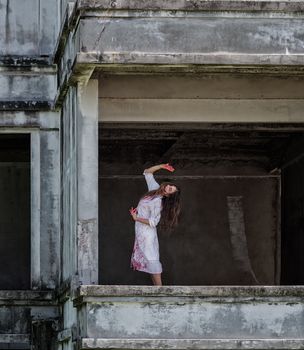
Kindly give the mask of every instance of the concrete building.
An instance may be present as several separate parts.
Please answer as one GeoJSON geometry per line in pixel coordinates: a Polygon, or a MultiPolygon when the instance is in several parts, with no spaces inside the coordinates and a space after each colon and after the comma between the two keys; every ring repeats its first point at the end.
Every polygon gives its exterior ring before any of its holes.
{"type": "MultiPolygon", "coordinates": [[[[303,1],[157,0],[81,0],[75,1],[19,0],[0,0],[0,240],[0,349],[70,350],[99,349],[304,349],[304,224],[304,5],[303,1]],[[142,174],[143,168],[161,162],[171,162],[178,170],[171,176],[182,188],[183,215],[178,228],[172,235],[159,231],[164,287],[152,287],[147,275],[131,271],[129,263],[135,233],[128,211],[146,190],[142,174]]],[[[168,175],[160,172],[157,176],[160,182],[168,175]]]]}

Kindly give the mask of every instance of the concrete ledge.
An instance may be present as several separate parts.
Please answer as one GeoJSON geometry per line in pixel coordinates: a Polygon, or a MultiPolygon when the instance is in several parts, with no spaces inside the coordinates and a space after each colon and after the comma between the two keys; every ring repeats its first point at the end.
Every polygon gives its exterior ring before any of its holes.
{"type": "Polygon", "coordinates": [[[56,304],[53,292],[49,292],[22,290],[0,290],[0,305],[12,306],[17,305],[45,305],[56,305],[56,304]]]}
{"type": "Polygon", "coordinates": [[[0,66],[13,67],[18,68],[16,67],[21,67],[25,68],[26,67],[31,68],[35,67],[46,68],[50,68],[55,69],[56,67],[57,66],[52,64],[52,58],[48,56],[49,57],[33,56],[1,56],[0,54],[0,66]]]}
{"type": "Polygon", "coordinates": [[[238,348],[259,349],[276,349],[301,348],[303,342],[296,342],[294,346],[285,342],[287,340],[303,341],[303,287],[280,287],[270,286],[264,287],[230,286],[165,286],[161,287],[147,286],[82,286],[79,290],[79,297],[74,300],[74,304],[83,316],[82,337],[94,339],[87,343],[93,349],[110,348],[125,349],[167,349],[234,349],[238,348]],[[106,339],[100,343],[96,343],[97,339],[106,339]],[[109,342],[114,339],[118,340],[117,344],[109,342]],[[268,338],[274,341],[268,343],[268,338]],[[196,344],[193,348],[193,339],[196,344]]]}
{"type": "Polygon", "coordinates": [[[27,334],[0,334],[0,349],[29,349],[30,347],[30,336],[27,334]]]}
{"type": "Polygon", "coordinates": [[[78,3],[78,10],[85,10],[144,10],[142,11],[151,10],[157,11],[160,10],[185,11],[263,11],[274,11],[295,12],[304,11],[304,5],[303,1],[260,1],[262,0],[254,1],[243,0],[235,1],[231,1],[223,0],[219,1],[215,0],[196,0],[192,1],[188,0],[165,0],[167,1],[157,0],[153,1],[147,0],[117,0],[113,1],[101,0],[80,0],[78,3]]]}
{"type": "Polygon", "coordinates": [[[215,349],[257,349],[262,350],[273,349],[277,350],[286,349],[303,349],[304,345],[304,339],[258,339],[254,340],[248,339],[171,339],[118,339],[84,338],[81,341],[80,349],[85,349],[153,349],[173,349],[177,350],[188,349],[200,349],[204,350],[215,349]]]}
{"type": "MultiPolygon", "coordinates": [[[[289,76],[294,75],[298,76],[304,74],[304,55],[249,55],[231,54],[227,55],[197,54],[186,53],[182,54],[133,53],[107,52],[103,53],[95,52],[88,53],[78,53],[73,66],[73,69],[69,78],[69,84],[86,81],[89,79],[93,71],[98,72],[112,74],[143,74],[147,75],[162,74],[212,74],[216,73],[243,74],[254,74],[278,76],[289,76]]],[[[55,99],[60,102],[60,96],[55,99]]]]}
{"type": "MultiPolygon", "coordinates": [[[[7,129],[10,133],[12,131],[8,129],[14,128],[17,129],[25,127],[27,128],[44,129],[48,129],[59,130],[60,124],[60,112],[44,111],[38,111],[29,113],[23,110],[24,111],[0,111],[0,128],[7,133],[7,129]]],[[[16,293],[14,292],[20,293],[27,292],[29,291],[4,291],[2,292],[16,293]]],[[[30,292],[35,292],[34,290],[30,292]]]]}
{"type": "Polygon", "coordinates": [[[132,297],[146,297],[150,296],[161,297],[213,297],[292,297],[304,298],[304,286],[224,286],[164,286],[160,287],[154,286],[147,286],[103,285],[84,285],[79,287],[78,294],[79,297],[119,297],[123,296],[132,297]]]}
{"type": "Polygon", "coordinates": [[[303,72],[304,60],[304,54],[253,54],[215,53],[164,53],[142,52],[101,52],[93,51],[86,53],[82,52],[77,54],[75,64],[91,64],[102,65],[135,64],[143,64],[147,65],[147,69],[151,65],[211,65],[215,69],[217,65],[237,65],[248,65],[261,66],[300,66],[303,72]]]}
{"type": "Polygon", "coordinates": [[[53,109],[53,102],[51,101],[32,101],[34,100],[28,101],[21,101],[15,100],[17,101],[0,101],[0,111],[13,111],[17,110],[26,111],[48,111],[53,109]]]}

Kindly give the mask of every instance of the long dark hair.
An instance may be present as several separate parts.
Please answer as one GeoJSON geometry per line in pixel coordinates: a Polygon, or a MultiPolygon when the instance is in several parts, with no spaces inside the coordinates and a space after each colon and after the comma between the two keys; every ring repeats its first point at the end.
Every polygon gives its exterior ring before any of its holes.
{"type": "Polygon", "coordinates": [[[142,198],[146,198],[148,197],[152,198],[161,194],[162,198],[162,207],[160,223],[160,227],[166,231],[170,231],[176,227],[179,221],[180,214],[181,210],[181,199],[180,201],[181,192],[180,188],[175,183],[169,182],[163,182],[157,190],[153,190],[146,193],[142,198]],[[177,190],[173,193],[167,196],[163,195],[164,188],[168,185],[175,186],[177,190]]]}

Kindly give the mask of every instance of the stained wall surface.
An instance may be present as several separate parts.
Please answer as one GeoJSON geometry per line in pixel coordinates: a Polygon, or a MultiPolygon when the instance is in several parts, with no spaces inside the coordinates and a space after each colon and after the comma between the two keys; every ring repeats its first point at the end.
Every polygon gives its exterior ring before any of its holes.
{"type": "Polygon", "coordinates": [[[11,55],[22,56],[49,56],[53,53],[60,25],[58,15],[58,1],[36,0],[26,0],[22,1],[14,0],[1,0],[0,3],[0,55],[5,56],[11,55]]]}

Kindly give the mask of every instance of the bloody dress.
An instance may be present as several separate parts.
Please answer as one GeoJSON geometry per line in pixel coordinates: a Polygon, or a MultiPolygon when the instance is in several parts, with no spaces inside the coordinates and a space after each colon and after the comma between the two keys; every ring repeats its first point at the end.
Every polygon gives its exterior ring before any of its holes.
{"type": "MultiPolygon", "coordinates": [[[[159,195],[152,198],[144,198],[139,201],[137,208],[137,217],[149,220],[149,225],[141,223],[137,221],[135,223],[135,240],[134,247],[131,259],[131,267],[136,270],[152,274],[158,274],[162,272],[162,266],[159,260],[159,246],[156,226],[160,221],[162,205],[162,196],[159,195]]],[[[161,186],[156,182],[152,173],[144,173],[148,188],[149,191],[158,189],[161,186]]]]}

